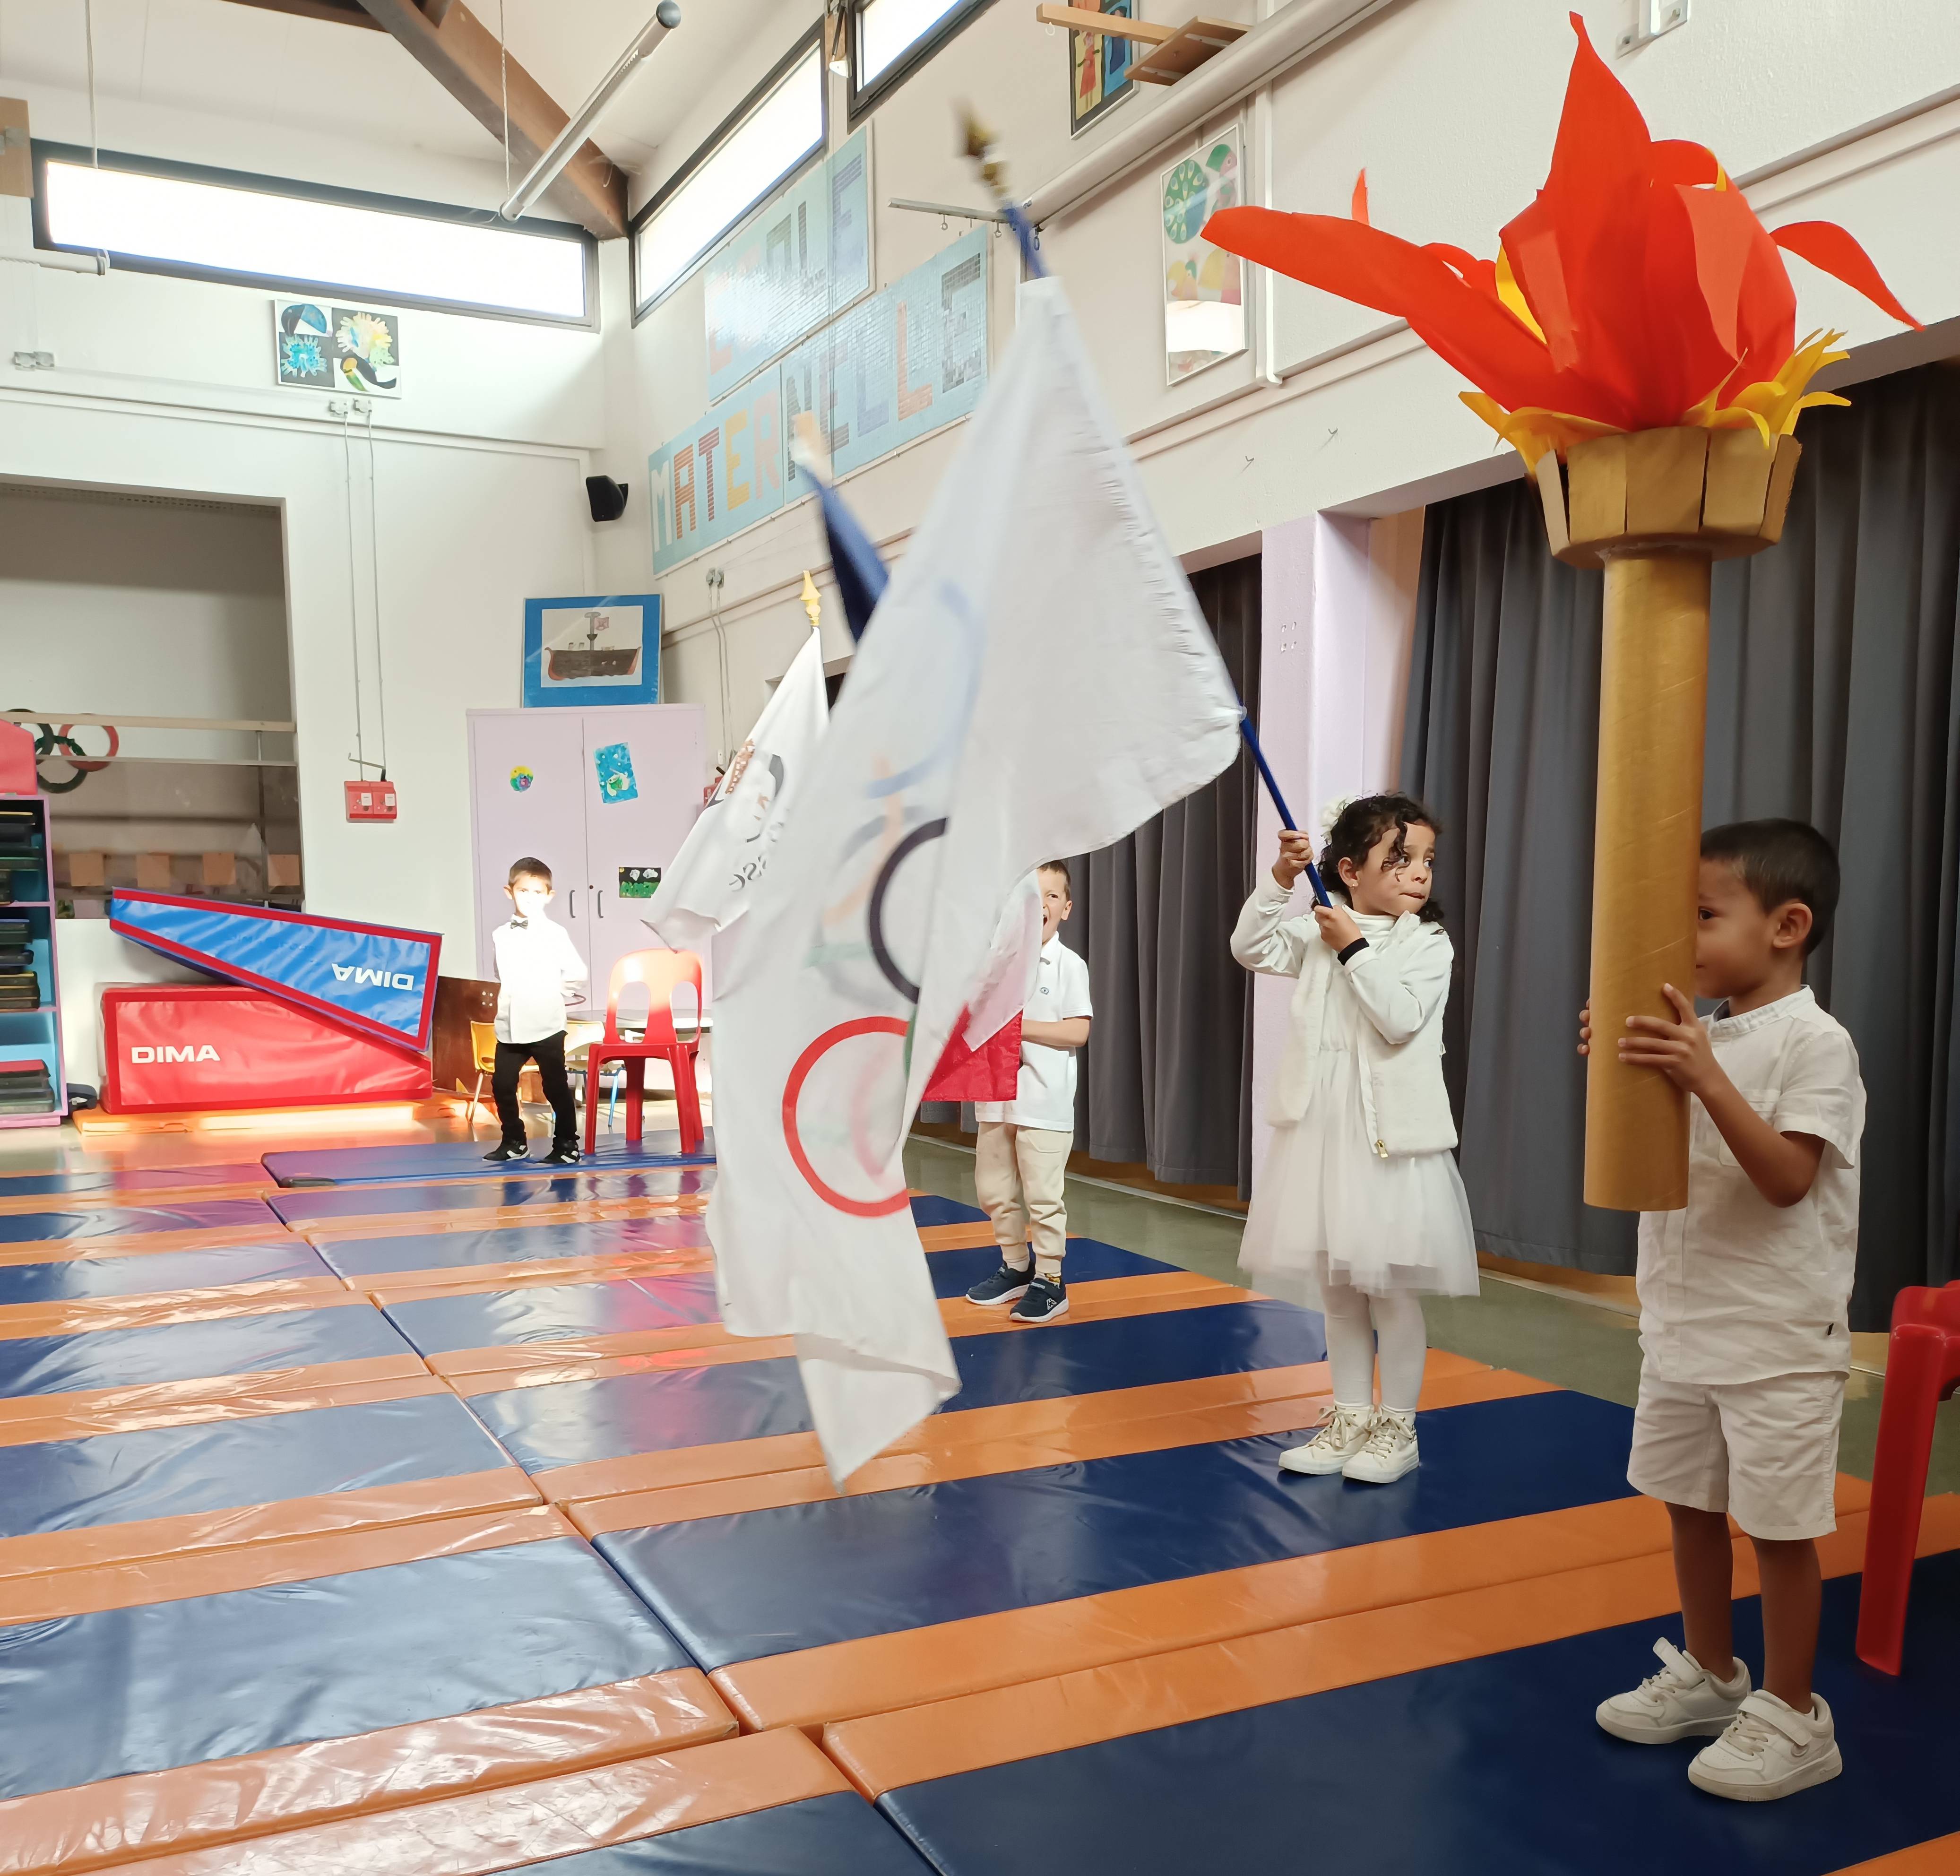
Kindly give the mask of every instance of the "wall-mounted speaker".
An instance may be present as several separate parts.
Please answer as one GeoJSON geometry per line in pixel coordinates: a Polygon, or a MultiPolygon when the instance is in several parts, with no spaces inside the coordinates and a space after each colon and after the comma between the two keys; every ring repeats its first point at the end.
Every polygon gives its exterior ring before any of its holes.
{"type": "Polygon", "coordinates": [[[592,519],[596,523],[609,522],[619,518],[627,505],[628,486],[615,481],[609,476],[600,475],[586,477],[585,484],[592,519]]]}

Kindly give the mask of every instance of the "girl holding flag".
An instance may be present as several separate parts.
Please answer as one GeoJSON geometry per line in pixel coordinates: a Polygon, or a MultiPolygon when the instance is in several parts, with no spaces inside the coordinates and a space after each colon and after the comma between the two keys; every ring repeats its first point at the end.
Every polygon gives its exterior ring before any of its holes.
{"type": "Polygon", "coordinates": [[[1317,874],[1308,836],[1288,828],[1274,866],[1244,905],[1232,938],[1233,955],[1249,970],[1298,978],[1290,1008],[1290,1032],[1268,1104],[1274,1138],[1245,1232],[1240,1261],[1266,1288],[1292,1292],[1324,1312],[1335,1403],[1314,1438],[1281,1456],[1286,1469],[1381,1483],[1401,1477],[1419,1463],[1414,1421],[1427,1349],[1420,1293],[1475,1295],[1478,1275],[1468,1201],[1452,1152],[1457,1139],[1442,1073],[1442,1027],[1453,954],[1430,890],[1437,828],[1421,804],[1398,793],[1338,802],[1329,810],[1317,874]],[[1295,881],[1309,872],[1319,899],[1309,919],[1287,916],[1295,881]],[[1381,1405],[1374,1405],[1374,1366],[1379,1337],[1381,1405]]]}

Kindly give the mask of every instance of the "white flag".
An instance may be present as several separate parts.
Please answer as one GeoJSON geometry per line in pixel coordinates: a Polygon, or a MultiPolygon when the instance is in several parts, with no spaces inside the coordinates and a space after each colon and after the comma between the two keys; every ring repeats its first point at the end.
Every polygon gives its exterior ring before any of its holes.
{"type": "Polygon", "coordinates": [[[724,1322],[742,1336],[794,1335],[813,1419],[833,1477],[842,1480],[957,1390],[956,1370],[908,1204],[902,1154],[914,1110],[960,1011],[979,988],[1007,899],[1040,862],[1107,846],[1225,769],[1237,753],[1239,708],[1219,655],[1102,403],[1058,282],[1024,287],[1013,345],[856,653],[851,678],[776,850],[716,1010],[718,1181],[708,1217],[724,1322]]]}
{"type": "Polygon", "coordinates": [[[828,715],[819,635],[813,629],[664,874],[642,920],[670,948],[705,951],[714,934],[730,926],[749,909],[825,728],[828,715]]]}

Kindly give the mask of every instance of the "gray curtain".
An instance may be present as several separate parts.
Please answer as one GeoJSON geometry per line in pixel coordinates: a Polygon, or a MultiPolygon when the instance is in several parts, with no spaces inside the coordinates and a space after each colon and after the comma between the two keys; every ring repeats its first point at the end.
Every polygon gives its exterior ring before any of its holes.
{"type": "MultiPolygon", "coordinates": [[[[1071,859],[1076,912],[1062,938],[1087,960],[1096,1014],[1078,1078],[1076,1146],[1098,1160],[1146,1164],[1153,1177],[1168,1183],[1223,1185],[1250,1191],[1251,979],[1230,956],[1229,933],[1252,878],[1257,775],[1243,753],[1232,769],[1110,849],[1071,859]]],[[[1195,575],[1192,584],[1240,696],[1257,699],[1260,671],[1261,562],[1254,556],[1195,575]]]]}
{"type": "MultiPolygon", "coordinates": [[[[1812,961],[1811,983],[1857,1042],[1869,1100],[1854,1328],[1882,1329],[1899,1286],[1952,1279],[1960,1212],[1960,1041],[1954,1022],[1956,906],[1960,906],[1960,371],[1937,365],[1854,387],[1851,408],[1807,413],[1799,433],[1805,451],[1782,543],[1714,570],[1705,822],[1783,814],[1812,820],[1838,846],[1845,889],[1834,932],[1812,961]]],[[[1496,1253],[1603,1270],[1631,1269],[1631,1221],[1580,1202],[1583,1077],[1571,1043],[1586,958],[1601,581],[1551,561],[1533,497],[1516,483],[1432,507],[1426,532],[1402,778],[1446,823],[1439,876],[1460,960],[1446,1033],[1452,1092],[1462,1116],[1462,1167],[1484,1247],[1496,1253]]]]}

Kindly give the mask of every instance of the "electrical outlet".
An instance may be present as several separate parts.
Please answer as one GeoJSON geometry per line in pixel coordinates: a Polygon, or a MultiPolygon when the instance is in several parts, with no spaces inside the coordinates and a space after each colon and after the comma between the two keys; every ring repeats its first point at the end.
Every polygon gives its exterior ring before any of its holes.
{"type": "Polygon", "coordinates": [[[13,366],[18,370],[52,370],[56,368],[55,355],[52,352],[21,350],[13,352],[11,361],[13,366]]]}

